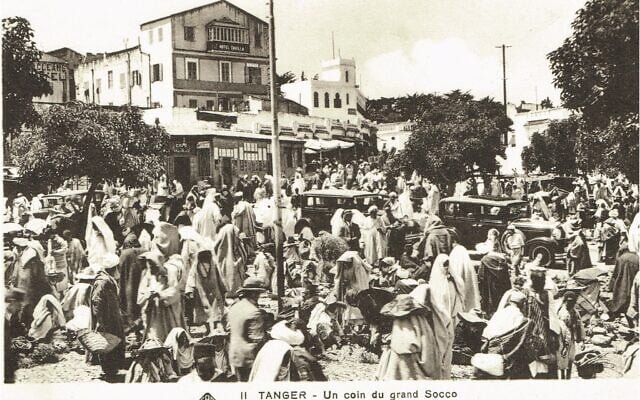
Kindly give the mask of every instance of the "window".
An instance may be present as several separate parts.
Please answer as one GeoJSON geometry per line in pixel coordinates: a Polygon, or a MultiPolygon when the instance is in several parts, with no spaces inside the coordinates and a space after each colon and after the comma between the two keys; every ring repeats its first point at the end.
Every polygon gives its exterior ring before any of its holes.
{"type": "Polygon", "coordinates": [[[198,60],[192,59],[186,59],[186,65],[187,79],[190,80],[197,80],[198,78],[198,60]]]}
{"type": "Polygon", "coordinates": [[[347,82],[348,84],[349,80],[349,71],[345,71],[345,82],[347,82]]]}
{"type": "Polygon", "coordinates": [[[254,84],[258,84],[258,85],[262,84],[262,80],[261,71],[258,65],[251,65],[247,64],[246,75],[246,80],[245,78],[246,83],[254,84]]]}
{"type": "Polygon", "coordinates": [[[135,69],[132,73],[131,77],[132,83],[131,81],[132,86],[141,86],[142,81],[142,77],[140,71],[136,70],[135,69]]]}
{"type": "Polygon", "coordinates": [[[254,38],[254,43],[256,48],[262,48],[262,44],[263,26],[262,24],[257,24],[255,25],[254,38]]]}
{"type": "Polygon", "coordinates": [[[220,64],[220,81],[225,82],[231,82],[231,63],[229,62],[221,61],[220,64]]]}
{"type": "Polygon", "coordinates": [[[107,86],[108,88],[112,88],[113,86],[113,71],[108,71],[107,74],[107,86]]]}
{"type": "Polygon", "coordinates": [[[220,98],[218,101],[219,104],[218,105],[219,111],[226,111],[224,112],[230,111],[230,102],[228,98],[220,98]]]}
{"type": "Polygon", "coordinates": [[[243,28],[235,28],[223,26],[219,26],[213,25],[208,28],[208,41],[218,41],[235,43],[249,44],[248,35],[248,30],[243,28]]]}
{"type": "Polygon", "coordinates": [[[330,98],[329,93],[325,92],[324,95],[324,106],[325,108],[329,108],[330,106],[330,98]]]}
{"type": "Polygon", "coordinates": [[[338,93],[335,94],[334,103],[334,108],[341,108],[342,104],[340,96],[340,94],[338,93]]]}
{"type": "Polygon", "coordinates": [[[350,100],[349,93],[347,93],[346,96],[346,104],[348,105],[350,104],[350,100]]]}
{"type": "Polygon", "coordinates": [[[314,107],[319,107],[319,96],[318,92],[314,92],[313,97],[313,103],[314,107]]]}
{"type": "Polygon", "coordinates": [[[163,80],[162,73],[162,64],[153,64],[152,69],[152,82],[161,81],[163,80]]]}
{"type": "Polygon", "coordinates": [[[290,149],[286,149],[289,150],[285,152],[285,163],[286,167],[291,168],[294,166],[293,153],[294,152],[290,149]]]}
{"type": "Polygon", "coordinates": [[[215,101],[213,100],[207,100],[206,103],[206,109],[209,110],[214,110],[215,105],[215,101]]]}
{"type": "Polygon", "coordinates": [[[197,108],[198,106],[197,100],[195,99],[189,99],[189,108],[197,108]]]}
{"type": "Polygon", "coordinates": [[[125,73],[121,73],[119,77],[120,89],[124,89],[126,86],[126,75],[125,73]]]}
{"type": "Polygon", "coordinates": [[[158,27],[158,42],[161,42],[163,39],[163,30],[161,26],[159,29],[158,27]]]}
{"type": "Polygon", "coordinates": [[[189,26],[185,26],[184,29],[184,40],[194,42],[195,40],[195,27],[189,26]]]}
{"type": "Polygon", "coordinates": [[[149,30],[148,32],[149,32],[148,36],[149,42],[151,45],[153,42],[153,30],[149,30]]]}

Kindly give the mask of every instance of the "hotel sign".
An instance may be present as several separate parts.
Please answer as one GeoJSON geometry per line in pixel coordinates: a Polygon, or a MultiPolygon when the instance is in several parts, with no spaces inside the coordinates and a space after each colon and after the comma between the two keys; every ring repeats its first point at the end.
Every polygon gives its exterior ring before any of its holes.
{"type": "Polygon", "coordinates": [[[207,51],[220,51],[240,53],[249,53],[249,44],[236,43],[232,43],[220,41],[207,41],[207,51]]]}

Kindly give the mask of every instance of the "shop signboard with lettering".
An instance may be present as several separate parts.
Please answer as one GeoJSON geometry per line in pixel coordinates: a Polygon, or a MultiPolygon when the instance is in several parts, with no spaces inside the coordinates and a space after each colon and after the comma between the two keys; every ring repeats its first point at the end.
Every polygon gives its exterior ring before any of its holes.
{"type": "Polygon", "coordinates": [[[232,43],[220,41],[207,41],[207,51],[221,51],[239,53],[249,53],[249,44],[237,43],[232,43]]]}

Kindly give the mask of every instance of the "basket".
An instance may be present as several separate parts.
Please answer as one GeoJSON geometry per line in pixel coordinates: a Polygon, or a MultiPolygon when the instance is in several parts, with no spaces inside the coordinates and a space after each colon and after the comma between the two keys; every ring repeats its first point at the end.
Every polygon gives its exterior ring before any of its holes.
{"type": "Polygon", "coordinates": [[[89,329],[82,329],[78,331],[78,340],[89,352],[96,354],[107,354],[120,344],[121,338],[109,333],[93,331],[89,329]]]}

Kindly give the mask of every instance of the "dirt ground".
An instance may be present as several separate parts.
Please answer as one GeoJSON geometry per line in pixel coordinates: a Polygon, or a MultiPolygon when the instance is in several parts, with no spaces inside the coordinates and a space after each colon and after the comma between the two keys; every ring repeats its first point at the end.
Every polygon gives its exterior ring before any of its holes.
{"type": "MultiPolygon", "coordinates": [[[[85,356],[74,351],[70,351],[60,355],[60,359],[57,363],[33,366],[19,369],[16,373],[16,383],[54,383],[77,382],[104,382],[101,378],[102,372],[99,366],[90,366],[85,361],[85,356]]],[[[334,360],[324,359],[320,362],[329,380],[334,381],[374,380],[378,364],[363,363],[352,360],[334,360]]],[[[617,330],[616,326],[624,323],[620,320],[614,323],[605,323],[597,321],[599,328],[606,330],[606,334],[613,337],[613,341],[609,344],[598,347],[604,353],[608,353],[612,365],[597,377],[614,378],[619,376],[625,361],[621,355],[627,343],[614,334],[617,330]]],[[[452,379],[470,379],[473,374],[473,367],[454,365],[452,369],[452,379]]],[[[567,273],[562,269],[555,269],[550,272],[551,276],[556,276],[566,279],[567,273]]],[[[126,371],[122,370],[116,381],[123,382],[126,371]]],[[[611,274],[613,267],[599,264],[599,266],[606,269],[611,274]]],[[[596,259],[595,249],[591,245],[592,259],[596,259]]],[[[606,298],[611,295],[603,291],[601,296],[606,298]]],[[[606,287],[605,281],[602,287],[606,287]]]]}

